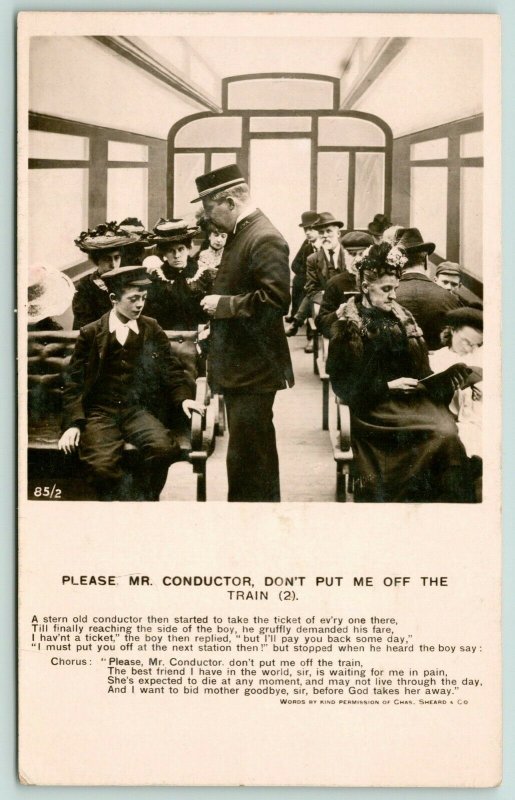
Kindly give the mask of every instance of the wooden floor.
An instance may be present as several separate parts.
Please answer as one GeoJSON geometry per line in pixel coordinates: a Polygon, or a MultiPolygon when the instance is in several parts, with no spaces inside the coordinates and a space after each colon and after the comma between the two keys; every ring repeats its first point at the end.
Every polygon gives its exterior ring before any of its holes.
{"type": "MultiPolygon", "coordinates": [[[[278,392],[274,406],[274,419],[277,436],[280,467],[282,501],[289,502],[315,501],[320,502],[335,502],[335,466],[328,432],[322,430],[322,391],[320,379],[313,372],[313,356],[304,353],[305,337],[302,331],[289,340],[296,383],[293,389],[278,392]]],[[[227,483],[225,463],[228,432],[223,437],[217,437],[215,450],[207,463],[207,501],[225,501],[227,497],[227,483]]],[[[161,495],[161,500],[195,500],[196,479],[189,464],[179,463],[170,468],[167,484],[161,495]]]]}

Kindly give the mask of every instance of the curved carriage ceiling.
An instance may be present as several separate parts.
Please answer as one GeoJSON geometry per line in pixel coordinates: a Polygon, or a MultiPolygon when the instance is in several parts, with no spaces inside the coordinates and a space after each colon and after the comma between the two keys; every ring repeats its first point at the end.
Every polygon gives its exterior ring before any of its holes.
{"type": "Polygon", "coordinates": [[[314,72],[335,77],[340,81],[340,108],[366,111],[385,119],[397,136],[482,112],[482,45],[480,40],[467,38],[464,30],[464,38],[452,38],[452,48],[447,39],[394,37],[390,38],[294,37],[225,37],[145,37],[137,41],[138,45],[170,69],[175,70],[186,80],[201,86],[214,102],[221,106],[221,81],[228,76],[271,71],[284,72],[314,72]]]}
{"type": "Polygon", "coordinates": [[[240,37],[236,48],[234,38],[194,37],[102,37],[59,36],[55,37],[34,37],[31,43],[31,72],[30,109],[34,112],[165,139],[171,125],[183,117],[202,110],[220,111],[222,103],[222,79],[230,75],[276,70],[286,72],[312,71],[332,76],[340,82],[340,107],[372,113],[386,120],[396,137],[427,127],[474,115],[482,111],[482,89],[478,74],[481,64],[480,45],[471,40],[454,40],[451,51],[446,39],[363,38],[359,39],[280,37],[274,39],[258,37],[240,37]],[[439,75],[431,91],[427,91],[426,76],[439,75]],[[445,92],[433,90],[435,86],[445,86],[445,92]]]}
{"type": "MultiPolygon", "coordinates": [[[[358,99],[401,52],[407,40],[400,38],[369,38],[363,39],[332,37],[319,38],[305,37],[239,37],[236,46],[234,38],[196,37],[155,37],[97,36],[89,38],[113,54],[128,61],[142,73],[173,90],[176,98],[179,94],[198,105],[198,110],[220,111],[224,105],[226,80],[231,76],[269,72],[272,67],[278,74],[305,73],[306,69],[331,78],[339,87],[339,108],[351,109],[358,99]]],[[[307,96],[306,107],[320,106],[320,102],[307,96]]],[[[170,125],[179,119],[170,106],[170,125]]],[[[144,112],[147,118],[157,111],[150,105],[144,112]]],[[[239,90],[234,87],[234,95],[239,90]]]]}

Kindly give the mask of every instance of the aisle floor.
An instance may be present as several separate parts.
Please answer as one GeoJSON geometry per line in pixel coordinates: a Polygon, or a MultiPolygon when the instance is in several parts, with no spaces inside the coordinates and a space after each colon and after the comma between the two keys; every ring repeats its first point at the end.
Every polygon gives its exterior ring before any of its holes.
{"type": "MultiPolygon", "coordinates": [[[[293,389],[278,392],[274,406],[274,418],[277,435],[280,466],[282,502],[335,502],[335,466],[328,432],[322,430],[322,389],[320,379],[313,372],[313,357],[303,352],[307,339],[300,333],[289,341],[296,383],[293,389]]],[[[207,467],[207,501],[225,501],[227,496],[227,482],[225,462],[228,432],[223,437],[217,437],[215,451],[209,459],[207,467]]],[[[161,495],[161,500],[195,500],[196,479],[189,464],[179,463],[170,469],[167,483],[161,495]]]]}

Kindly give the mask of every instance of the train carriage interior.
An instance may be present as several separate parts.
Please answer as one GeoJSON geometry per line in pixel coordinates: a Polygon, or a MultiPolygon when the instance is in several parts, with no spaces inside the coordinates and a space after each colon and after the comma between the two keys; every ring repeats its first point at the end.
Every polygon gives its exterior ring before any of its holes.
{"type": "MultiPolygon", "coordinates": [[[[365,231],[376,214],[384,214],[391,224],[420,231],[424,240],[436,244],[428,263],[431,278],[442,261],[461,265],[462,290],[468,303],[480,307],[483,296],[483,69],[480,39],[240,37],[236,43],[229,37],[87,36],[42,36],[31,39],[28,132],[28,263],[62,271],[75,284],[95,268],[74,242],[80,233],[106,222],[136,217],[150,231],[160,218],[195,221],[196,176],[235,162],[247,177],[253,202],[271,219],[287,241],[292,259],[305,237],[299,222],[305,210],[328,211],[344,223],[343,231],[365,231]]],[[[275,409],[283,501],[333,502],[342,498],[341,481],[347,481],[343,495],[352,500],[352,475],[336,460],[338,484],[335,496],[335,439],[326,429],[341,426],[320,361],[325,343],[315,330],[316,350],[314,357],[305,353],[309,325],[288,339],[296,381],[294,389],[278,393],[275,409]]],[[[216,435],[209,451],[207,500],[226,500],[224,410],[217,409],[216,435]]],[[[186,461],[171,468],[161,500],[195,500],[190,464],[186,461]]],[[[70,307],[55,319],[64,332],[73,330],[73,315],[70,307]]]]}

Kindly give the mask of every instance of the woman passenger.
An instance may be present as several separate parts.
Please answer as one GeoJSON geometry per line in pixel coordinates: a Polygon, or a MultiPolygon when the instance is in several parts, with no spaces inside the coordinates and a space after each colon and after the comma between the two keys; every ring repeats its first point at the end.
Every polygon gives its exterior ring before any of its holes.
{"type": "Polygon", "coordinates": [[[72,305],[73,315],[73,329],[77,330],[90,323],[95,321],[111,310],[112,306],[107,288],[101,276],[110,270],[119,268],[122,264],[125,248],[136,245],[140,239],[137,234],[121,229],[116,222],[106,222],[93,229],[81,232],[75,242],[79,249],[88,256],[94,267],[93,271],[85,275],[78,281],[72,305]]]}
{"type": "Polygon", "coordinates": [[[327,370],[337,397],[350,406],[352,443],[357,469],[355,496],[356,501],[392,502],[473,502],[465,450],[459,438],[456,424],[448,408],[454,389],[465,382],[469,370],[462,364],[453,365],[440,376],[425,384],[418,382],[431,374],[427,348],[421,331],[410,312],[395,301],[395,293],[406,257],[402,250],[383,242],[366,249],[358,264],[360,295],[339,306],[329,347],[327,370]]]}
{"type": "Polygon", "coordinates": [[[149,243],[155,245],[158,258],[152,256],[145,260],[144,264],[148,269],[152,284],[149,288],[145,308],[145,314],[156,319],[160,326],[165,330],[196,330],[197,326],[208,320],[199,303],[204,293],[198,282],[198,265],[192,255],[192,239],[200,230],[196,227],[189,227],[185,220],[170,220],[160,219],[147,239],[149,243]]]}
{"type": "Polygon", "coordinates": [[[463,307],[447,313],[446,326],[442,332],[441,339],[444,346],[430,355],[430,365],[435,372],[439,372],[460,361],[477,371],[477,383],[455,390],[449,408],[456,420],[460,438],[464,445],[470,461],[471,470],[476,481],[476,498],[480,497],[480,479],[482,472],[482,357],[483,331],[483,314],[481,310],[469,307],[463,307]]]}
{"type": "Polygon", "coordinates": [[[220,231],[212,221],[207,219],[201,218],[199,222],[201,228],[205,234],[205,242],[197,255],[197,262],[201,270],[210,269],[217,270],[221,261],[227,237],[227,233],[220,231]]]}

